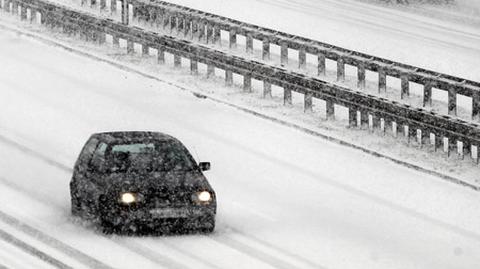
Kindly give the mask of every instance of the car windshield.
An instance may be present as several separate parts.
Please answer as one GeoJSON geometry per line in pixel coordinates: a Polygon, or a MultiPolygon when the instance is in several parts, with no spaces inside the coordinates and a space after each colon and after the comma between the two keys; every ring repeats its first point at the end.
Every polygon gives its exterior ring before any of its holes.
{"type": "Polygon", "coordinates": [[[192,158],[185,148],[181,144],[173,142],[143,142],[141,143],[126,143],[109,145],[105,150],[105,154],[106,170],[110,172],[144,172],[182,170],[194,170],[195,164],[192,158]]]}

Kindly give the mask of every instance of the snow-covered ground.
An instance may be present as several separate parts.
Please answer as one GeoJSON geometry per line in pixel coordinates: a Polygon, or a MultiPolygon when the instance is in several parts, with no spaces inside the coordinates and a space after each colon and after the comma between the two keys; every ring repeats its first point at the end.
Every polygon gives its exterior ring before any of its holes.
{"type": "MultiPolygon", "coordinates": [[[[295,268],[476,268],[480,266],[480,196],[476,192],[359,152],[241,112],[206,99],[200,99],[173,86],[114,68],[109,65],[68,53],[7,32],[0,32],[0,198],[0,229],[5,231],[73,267],[158,268],[295,268]],[[68,186],[72,166],[83,143],[91,133],[108,130],[134,130],[161,130],[178,137],[194,152],[199,160],[210,160],[214,167],[207,175],[219,196],[218,228],[211,236],[192,235],[186,236],[133,238],[102,235],[70,217],[68,186]],[[41,231],[33,233],[29,229],[6,221],[5,213],[41,231]]],[[[46,264],[19,251],[1,240],[0,263],[10,267],[38,267],[46,264]]]]}
{"type": "Polygon", "coordinates": [[[420,12],[413,12],[406,8],[392,8],[388,6],[379,6],[352,0],[231,0],[214,0],[206,1],[184,0],[170,0],[170,2],[259,25],[314,39],[346,48],[429,69],[474,80],[480,80],[480,67],[478,63],[480,56],[480,29],[478,16],[456,14],[457,17],[467,18],[463,21],[452,19],[448,16],[449,6],[444,6],[435,10],[420,12]]]}

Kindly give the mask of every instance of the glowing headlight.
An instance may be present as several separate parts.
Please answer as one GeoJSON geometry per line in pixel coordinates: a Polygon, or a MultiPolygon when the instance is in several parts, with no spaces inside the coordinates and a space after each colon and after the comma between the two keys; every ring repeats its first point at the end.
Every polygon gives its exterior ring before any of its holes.
{"type": "Polygon", "coordinates": [[[206,191],[202,191],[197,194],[198,196],[198,200],[202,202],[206,202],[210,201],[212,197],[211,196],[210,192],[206,191]]]}
{"type": "Polygon", "coordinates": [[[120,198],[121,202],[126,204],[130,204],[134,202],[136,202],[137,198],[135,194],[134,193],[126,192],[127,193],[122,193],[120,198]]]}

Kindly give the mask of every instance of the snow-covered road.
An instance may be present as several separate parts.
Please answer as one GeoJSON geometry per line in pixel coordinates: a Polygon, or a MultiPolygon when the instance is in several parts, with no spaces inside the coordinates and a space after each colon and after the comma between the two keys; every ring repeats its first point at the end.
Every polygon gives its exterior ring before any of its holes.
{"type": "Polygon", "coordinates": [[[43,260],[27,254],[0,237],[0,265],[27,268],[54,267],[52,258],[74,268],[159,268],[471,268],[480,268],[480,197],[477,192],[428,176],[371,156],[241,112],[206,99],[200,99],[173,86],[158,82],[9,33],[0,33],[0,231],[12,236],[47,255],[43,260]],[[211,161],[213,169],[207,174],[219,198],[218,226],[215,233],[207,236],[199,235],[134,238],[103,235],[70,216],[68,183],[71,175],[70,170],[83,144],[91,133],[105,130],[147,130],[162,131],[178,137],[197,155],[197,159],[211,161]]]}

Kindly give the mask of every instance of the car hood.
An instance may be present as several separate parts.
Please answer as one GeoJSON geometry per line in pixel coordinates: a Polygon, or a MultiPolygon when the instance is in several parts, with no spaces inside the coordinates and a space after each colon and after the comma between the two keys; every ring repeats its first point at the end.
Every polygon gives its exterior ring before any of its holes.
{"type": "Polygon", "coordinates": [[[212,191],[211,187],[202,173],[198,171],[170,171],[168,172],[135,173],[112,173],[104,176],[104,180],[106,189],[112,191],[140,191],[150,189],[188,189],[207,190],[212,191]]]}

